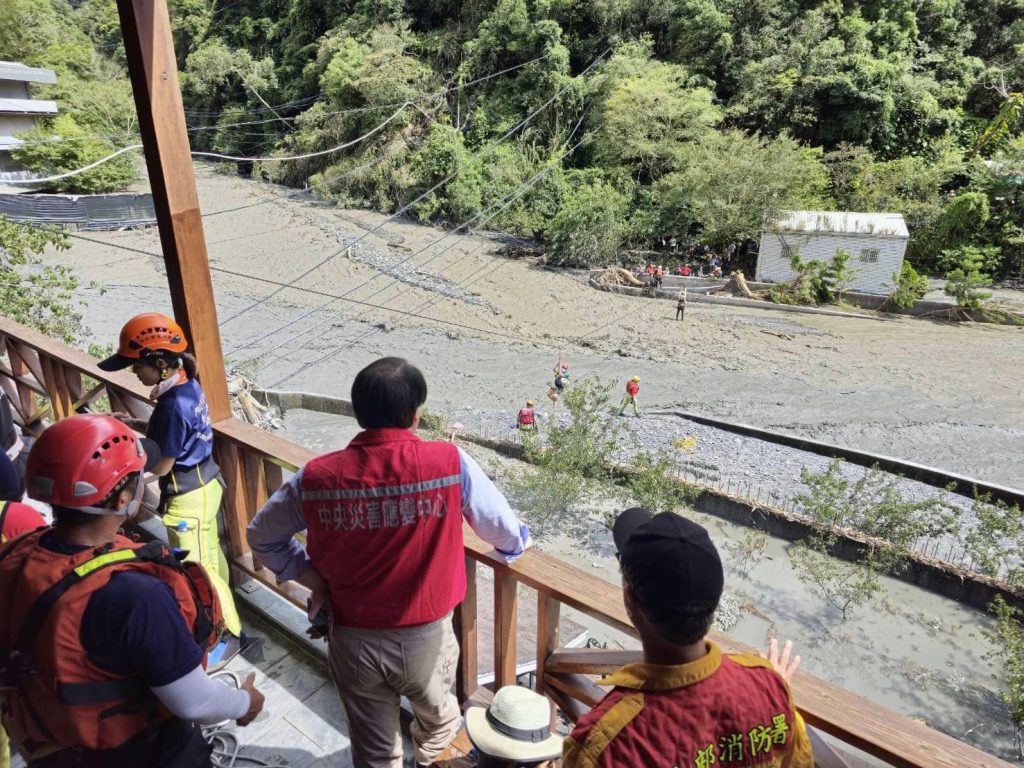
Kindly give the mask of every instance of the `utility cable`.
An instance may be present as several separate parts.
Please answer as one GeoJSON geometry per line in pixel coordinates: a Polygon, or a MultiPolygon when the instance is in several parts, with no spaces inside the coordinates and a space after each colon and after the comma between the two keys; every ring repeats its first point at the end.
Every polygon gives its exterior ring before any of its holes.
{"type": "MultiPolygon", "coordinates": [[[[413,206],[459,175],[461,168],[454,171],[396,211],[352,242],[341,247],[290,281],[289,287],[316,271],[342,253],[351,248],[406,212],[413,206]]],[[[493,142],[486,146],[480,155],[485,155],[531,121],[564,93],[572,84],[565,85],[543,104],[493,142]]],[[[219,323],[221,327],[243,315],[255,308],[264,304],[285,289],[279,288],[219,323]]],[[[596,58],[578,76],[583,77],[605,57],[612,49],[608,48],[596,58]]],[[[356,286],[353,291],[361,286],[356,286]]]]}
{"type": "MultiPolygon", "coordinates": [[[[437,245],[457,232],[467,228],[479,219],[488,220],[504,210],[515,200],[534,186],[545,176],[557,167],[563,159],[573,153],[585,140],[585,138],[571,147],[541,170],[514,190],[454,229],[413,252],[394,266],[398,267],[437,245]],[[503,203],[497,211],[490,210],[503,203]]],[[[262,339],[272,335],[319,311],[326,309],[334,300],[330,300],[310,310],[268,334],[263,334],[262,339]]],[[[329,321],[326,320],[310,328],[293,335],[286,341],[263,353],[268,354],[313,331],[329,321]]],[[[421,269],[455,246],[472,232],[468,231],[448,246],[421,264],[415,265],[414,269],[421,269]]],[[[384,274],[379,272],[342,294],[348,296],[384,274]]],[[[399,277],[393,276],[392,280],[365,298],[370,298],[382,292],[413,270],[412,268],[399,277]]],[[[571,133],[569,139],[573,137],[582,124],[585,115],[585,111],[571,133]]],[[[230,355],[254,345],[254,341],[231,350],[230,355]]]]}

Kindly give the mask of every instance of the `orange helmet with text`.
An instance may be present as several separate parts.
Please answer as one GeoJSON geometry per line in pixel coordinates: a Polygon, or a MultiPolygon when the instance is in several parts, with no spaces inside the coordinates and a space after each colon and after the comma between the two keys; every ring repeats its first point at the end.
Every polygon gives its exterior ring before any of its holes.
{"type": "Polygon", "coordinates": [[[130,319],[121,329],[117,353],[98,363],[98,367],[108,371],[121,370],[147,357],[172,357],[179,356],[187,350],[188,344],[183,330],[174,319],[161,313],[142,313],[130,319]]]}

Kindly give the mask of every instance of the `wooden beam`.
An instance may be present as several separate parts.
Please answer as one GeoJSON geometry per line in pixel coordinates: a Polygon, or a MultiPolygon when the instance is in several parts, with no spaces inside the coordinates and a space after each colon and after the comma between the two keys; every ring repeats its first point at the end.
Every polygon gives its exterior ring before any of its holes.
{"type": "Polygon", "coordinates": [[[456,692],[460,705],[463,705],[475,695],[478,688],[477,603],[477,586],[476,582],[477,570],[476,561],[466,557],[465,561],[467,586],[465,598],[454,610],[454,627],[460,646],[460,655],[456,677],[456,692]]]}
{"type": "Polygon", "coordinates": [[[494,684],[495,690],[507,685],[514,685],[516,681],[517,651],[517,630],[518,582],[511,574],[495,572],[493,589],[494,593],[494,684]]]}
{"type": "Polygon", "coordinates": [[[215,302],[179,84],[170,22],[166,0],[117,0],[128,65],[137,112],[174,313],[192,343],[197,357],[212,421],[219,421],[231,415],[215,302]]]}
{"type": "Polygon", "coordinates": [[[535,689],[538,693],[544,694],[545,689],[545,670],[548,657],[554,652],[558,645],[560,616],[560,604],[556,599],[541,591],[537,591],[537,625],[536,648],[535,689]]]}

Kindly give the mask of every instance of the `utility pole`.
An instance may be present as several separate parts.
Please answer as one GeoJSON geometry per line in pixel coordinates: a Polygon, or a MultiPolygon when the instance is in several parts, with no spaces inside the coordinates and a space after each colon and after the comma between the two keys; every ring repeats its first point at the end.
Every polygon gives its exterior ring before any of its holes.
{"type": "Polygon", "coordinates": [[[128,65],[139,122],[175,318],[185,330],[194,347],[212,420],[216,422],[232,416],[228,393],[213,290],[177,71],[170,21],[166,0],[117,0],[128,65]]]}

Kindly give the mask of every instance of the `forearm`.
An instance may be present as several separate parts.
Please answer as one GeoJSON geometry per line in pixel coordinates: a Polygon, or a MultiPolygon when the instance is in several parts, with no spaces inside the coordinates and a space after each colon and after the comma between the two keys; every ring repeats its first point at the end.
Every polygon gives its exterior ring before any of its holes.
{"type": "Polygon", "coordinates": [[[293,538],[295,533],[305,529],[306,525],[301,508],[301,472],[280,487],[259,512],[247,528],[247,541],[260,562],[277,575],[278,579],[284,581],[297,579],[310,567],[309,559],[303,547],[293,538]]]}
{"type": "Polygon", "coordinates": [[[463,514],[477,535],[492,546],[510,562],[522,554],[529,534],[528,528],[521,523],[506,499],[474,461],[460,450],[462,464],[463,514]]]}
{"type": "Polygon", "coordinates": [[[168,685],[150,688],[153,692],[171,713],[182,719],[202,724],[213,723],[225,720],[237,720],[246,714],[250,705],[250,695],[245,691],[233,688],[209,678],[201,666],[168,685]]]}

